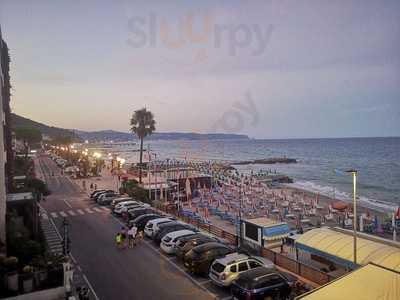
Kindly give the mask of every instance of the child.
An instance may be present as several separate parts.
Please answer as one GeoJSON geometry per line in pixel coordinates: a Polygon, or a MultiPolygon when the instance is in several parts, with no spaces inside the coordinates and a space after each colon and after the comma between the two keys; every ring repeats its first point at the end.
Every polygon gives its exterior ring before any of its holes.
{"type": "Polygon", "coordinates": [[[116,244],[118,249],[121,249],[122,239],[122,235],[119,231],[116,235],[116,244]]]}

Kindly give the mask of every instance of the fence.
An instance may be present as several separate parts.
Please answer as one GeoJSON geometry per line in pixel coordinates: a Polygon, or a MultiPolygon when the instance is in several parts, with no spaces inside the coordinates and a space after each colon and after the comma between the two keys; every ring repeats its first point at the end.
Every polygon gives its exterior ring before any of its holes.
{"type": "MultiPolygon", "coordinates": [[[[262,256],[272,261],[274,264],[317,284],[322,285],[327,283],[333,279],[330,275],[314,268],[292,259],[286,256],[266,248],[262,248],[261,253],[262,256]]],[[[226,240],[230,243],[236,245],[238,240],[236,235],[223,230],[220,228],[213,225],[204,223],[197,219],[190,218],[185,216],[180,216],[174,211],[168,211],[185,222],[193,225],[199,228],[216,236],[226,240]]]]}

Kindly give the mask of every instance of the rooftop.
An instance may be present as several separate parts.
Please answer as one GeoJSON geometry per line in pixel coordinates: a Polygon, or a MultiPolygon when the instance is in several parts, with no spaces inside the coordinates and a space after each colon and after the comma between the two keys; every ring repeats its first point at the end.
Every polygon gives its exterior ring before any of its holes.
{"type": "Polygon", "coordinates": [[[387,269],[375,264],[369,264],[361,268],[323,286],[297,298],[299,300],[323,300],[327,299],[344,300],[350,299],[354,300],[375,299],[395,300],[400,299],[400,273],[392,270],[387,269]]]}

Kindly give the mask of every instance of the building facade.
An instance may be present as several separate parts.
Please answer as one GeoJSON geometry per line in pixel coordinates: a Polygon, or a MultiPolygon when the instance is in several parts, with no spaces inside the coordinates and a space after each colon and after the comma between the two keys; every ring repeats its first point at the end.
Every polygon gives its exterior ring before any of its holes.
{"type": "Polygon", "coordinates": [[[6,162],[5,137],[3,128],[5,127],[5,116],[3,107],[5,84],[3,60],[4,53],[3,52],[3,42],[1,32],[1,28],[0,31],[0,79],[0,86],[1,90],[0,97],[1,108],[0,115],[0,125],[1,123],[0,132],[0,253],[6,242],[6,174],[5,176],[6,162]]]}

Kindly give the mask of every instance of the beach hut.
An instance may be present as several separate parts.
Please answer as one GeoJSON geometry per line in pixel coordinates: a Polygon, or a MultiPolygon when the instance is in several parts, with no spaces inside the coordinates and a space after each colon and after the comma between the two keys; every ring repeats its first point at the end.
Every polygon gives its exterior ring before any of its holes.
{"type": "Polygon", "coordinates": [[[253,248],[265,247],[266,248],[274,248],[279,247],[283,244],[283,240],[289,235],[290,229],[287,223],[283,222],[280,222],[263,217],[258,218],[250,219],[245,219],[241,221],[241,235],[243,242],[253,248]]]}

